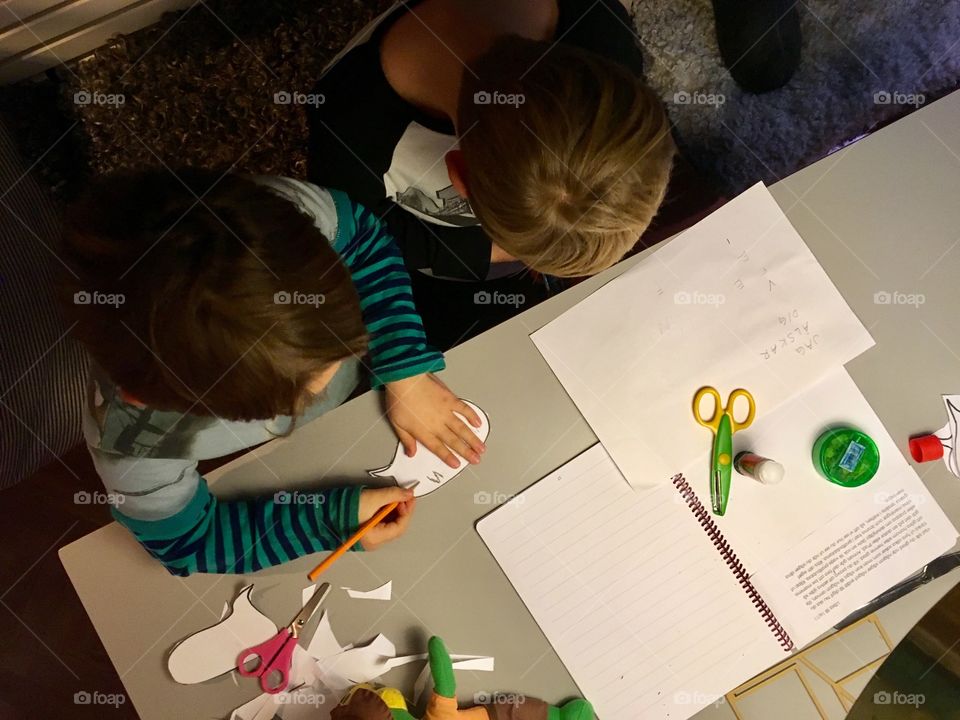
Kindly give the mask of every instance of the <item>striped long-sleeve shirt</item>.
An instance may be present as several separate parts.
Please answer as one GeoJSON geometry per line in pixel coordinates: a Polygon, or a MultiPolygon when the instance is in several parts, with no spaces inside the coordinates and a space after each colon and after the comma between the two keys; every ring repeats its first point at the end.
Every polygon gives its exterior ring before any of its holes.
{"type": "MultiPolygon", "coordinates": [[[[220,457],[261,443],[287,431],[293,419],[286,416],[249,423],[156,410],[126,401],[117,387],[94,371],[83,430],[95,464],[105,485],[113,516],[131,531],[141,545],[173,574],[186,575],[194,572],[247,573],[317,551],[333,550],[357,528],[360,486],[304,491],[286,490],[242,500],[218,500],[196,468],[199,460],[220,457]]],[[[369,353],[374,387],[444,367],[442,354],[427,348],[423,328],[414,306],[409,280],[395,242],[376,217],[341,193],[286,178],[256,178],[311,217],[341,256],[358,290],[364,322],[370,334],[369,353]]],[[[322,395],[296,422],[304,423],[343,403],[358,382],[360,367],[357,360],[345,361],[322,395]]]]}

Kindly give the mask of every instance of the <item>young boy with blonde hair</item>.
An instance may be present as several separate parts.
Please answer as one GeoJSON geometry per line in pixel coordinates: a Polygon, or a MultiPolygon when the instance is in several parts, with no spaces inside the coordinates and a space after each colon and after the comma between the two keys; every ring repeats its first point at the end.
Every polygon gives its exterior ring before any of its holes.
{"type": "Polygon", "coordinates": [[[634,244],[651,221],[664,195],[675,150],[663,106],[641,79],[642,61],[626,12],[617,0],[552,0],[469,2],[462,0],[425,0],[403,5],[382,17],[368,40],[351,49],[323,76],[316,89],[325,99],[312,113],[310,173],[316,181],[341,187],[382,215],[400,242],[408,267],[451,278],[481,280],[491,275],[491,264],[520,260],[529,268],[554,275],[577,276],[595,273],[617,262],[634,244]]]}

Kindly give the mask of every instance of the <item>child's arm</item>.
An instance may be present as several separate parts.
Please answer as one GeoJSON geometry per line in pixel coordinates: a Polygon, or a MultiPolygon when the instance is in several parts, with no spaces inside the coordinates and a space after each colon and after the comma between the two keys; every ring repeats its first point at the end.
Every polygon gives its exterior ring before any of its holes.
{"type": "Polygon", "coordinates": [[[359,295],[363,320],[370,334],[369,352],[372,365],[372,386],[376,387],[424,373],[442,370],[445,365],[442,354],[428,347],[421,319],[415,307],[408,273],[395,240],[382,221],[366,208],[352,201],[342,192],[331,190],[337,213],[338,228],[333,244],[350,272],[359,295]]]}
{"type": "MultiPolygon", "coordinates": [[[[315,552],[334,550],[381,506],[402,497],[387,497],[388,492],[401,493],[400,489],[365,490],[359,486],[306,492],[287,492],[241,500],[221,501],[209,492],[206,481],[198,474],[196,461],[115,456],[92,449],[97,467],[116,504],[110,509],[115,519],[132,532],[141,545],[173,574],[185,576],[195,572],[220,573],[249,573],[315,552]]],[[[409,519],[409,511],[394,522],[372,529],[363,542],[370,549],[402,533],[409,519]]]]}
{"type": "Polygon", "coordinates": [[[459,463],[451,451],[455,451],[471,462],[478,463],[484,448],[482,442],[453,412],[457,412],[478,428],[481,422],[475,412],[437,379],[425,374],[444,368],[443,355],[428,348],[421,320],[416,310],[407,272],[395,241],[382,221],[361,205],[354,203],[342,192],[330,191],[336,205],[338,225],[334,246],[349,269],[358,291],[365,324],[371,334],[369,350],[373,367],[373,387],[387,384],[387,414],[409,456],[414,454],[417,440],[450,466],[457,467],[459,463]]]}

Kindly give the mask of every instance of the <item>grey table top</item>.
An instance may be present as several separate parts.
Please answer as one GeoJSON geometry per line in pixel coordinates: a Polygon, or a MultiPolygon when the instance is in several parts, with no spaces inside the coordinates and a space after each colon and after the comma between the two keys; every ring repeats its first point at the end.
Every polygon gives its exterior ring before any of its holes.
{"type": "MultiPolygon", "coordinates": [[[[428,635],[441,634],[452,652],[495,655],[496,671],[458,673],[460,698],[481,690],[518,691],[554,702],[577,693],[575,684],[473,528],[475,521],[493,509],[480,492],[500,498],[514,494],[592,445],[596,438],[530,341],[529,334],[641,259],[628,260],[449,352],[443,381],[488,412],[492,425],[485,460],[420,502],[414,522],[405,538],[374,553],[349,554],[325,577],[334,585],[368,588],[392,578],[395,596],[391,602],[356,601],[337,591],[328,604],[339,641],[361,643],[382,631],[396,643],[399,654],[423,652],[428,635]]],[[[960,95],[959,91],[777,183],[770,191],[878,343],[848,365],[848,370],[904,452],[909,434],[938,428],[945,422],[940,393],[958,391],[960,360],[960,201],[960,95]],[[921,293],[925,301],[919,306],[876,303],[875,292],[921,293]]],[[[59,550],[63,563],[138,712],[143,718],[222,717],[260,692],[252,681],[235,682],[228,676],[190,687],[176,684],[167,673],[164,659],[173,643],[218,619],[223,603],[247,582],[255,582],[254,598],[261,610],[281,623],[297,611],[306,573],[318,559],[311,556],[249,577],[197,575],[184,579],[172,577],[141,550],[127,532],[115,522],[59,550]]],[[[281,439],[244,456],[209,476],[218,495],[362,482],[368,469],[386,465],[396,444],[375,394],[368,393],[281,439]]],[[[960,484],[938,461],[918,468],[928,486],[955,523],[960,525],[960,484]]],[[[918,618],[940,595],[929,590],[897,601],[902,614],[918,618]]],[[[409,690],[419,665],[392,670],[383,680],[409,690]]]]}

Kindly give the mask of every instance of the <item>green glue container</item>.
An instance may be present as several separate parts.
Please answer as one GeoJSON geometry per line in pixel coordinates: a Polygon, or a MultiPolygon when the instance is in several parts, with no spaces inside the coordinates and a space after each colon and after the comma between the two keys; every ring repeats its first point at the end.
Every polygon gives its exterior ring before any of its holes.
{"type": "Polygon", "coordinates": [[[845,487],[856,487],[864,484],[874,477],[879,468],[880,460],[876,444],[869,436],[852,427],[836,427],[821,434],[814,444],[812,454],[813,463],[817,471],[830,482],[845,487]]]}

